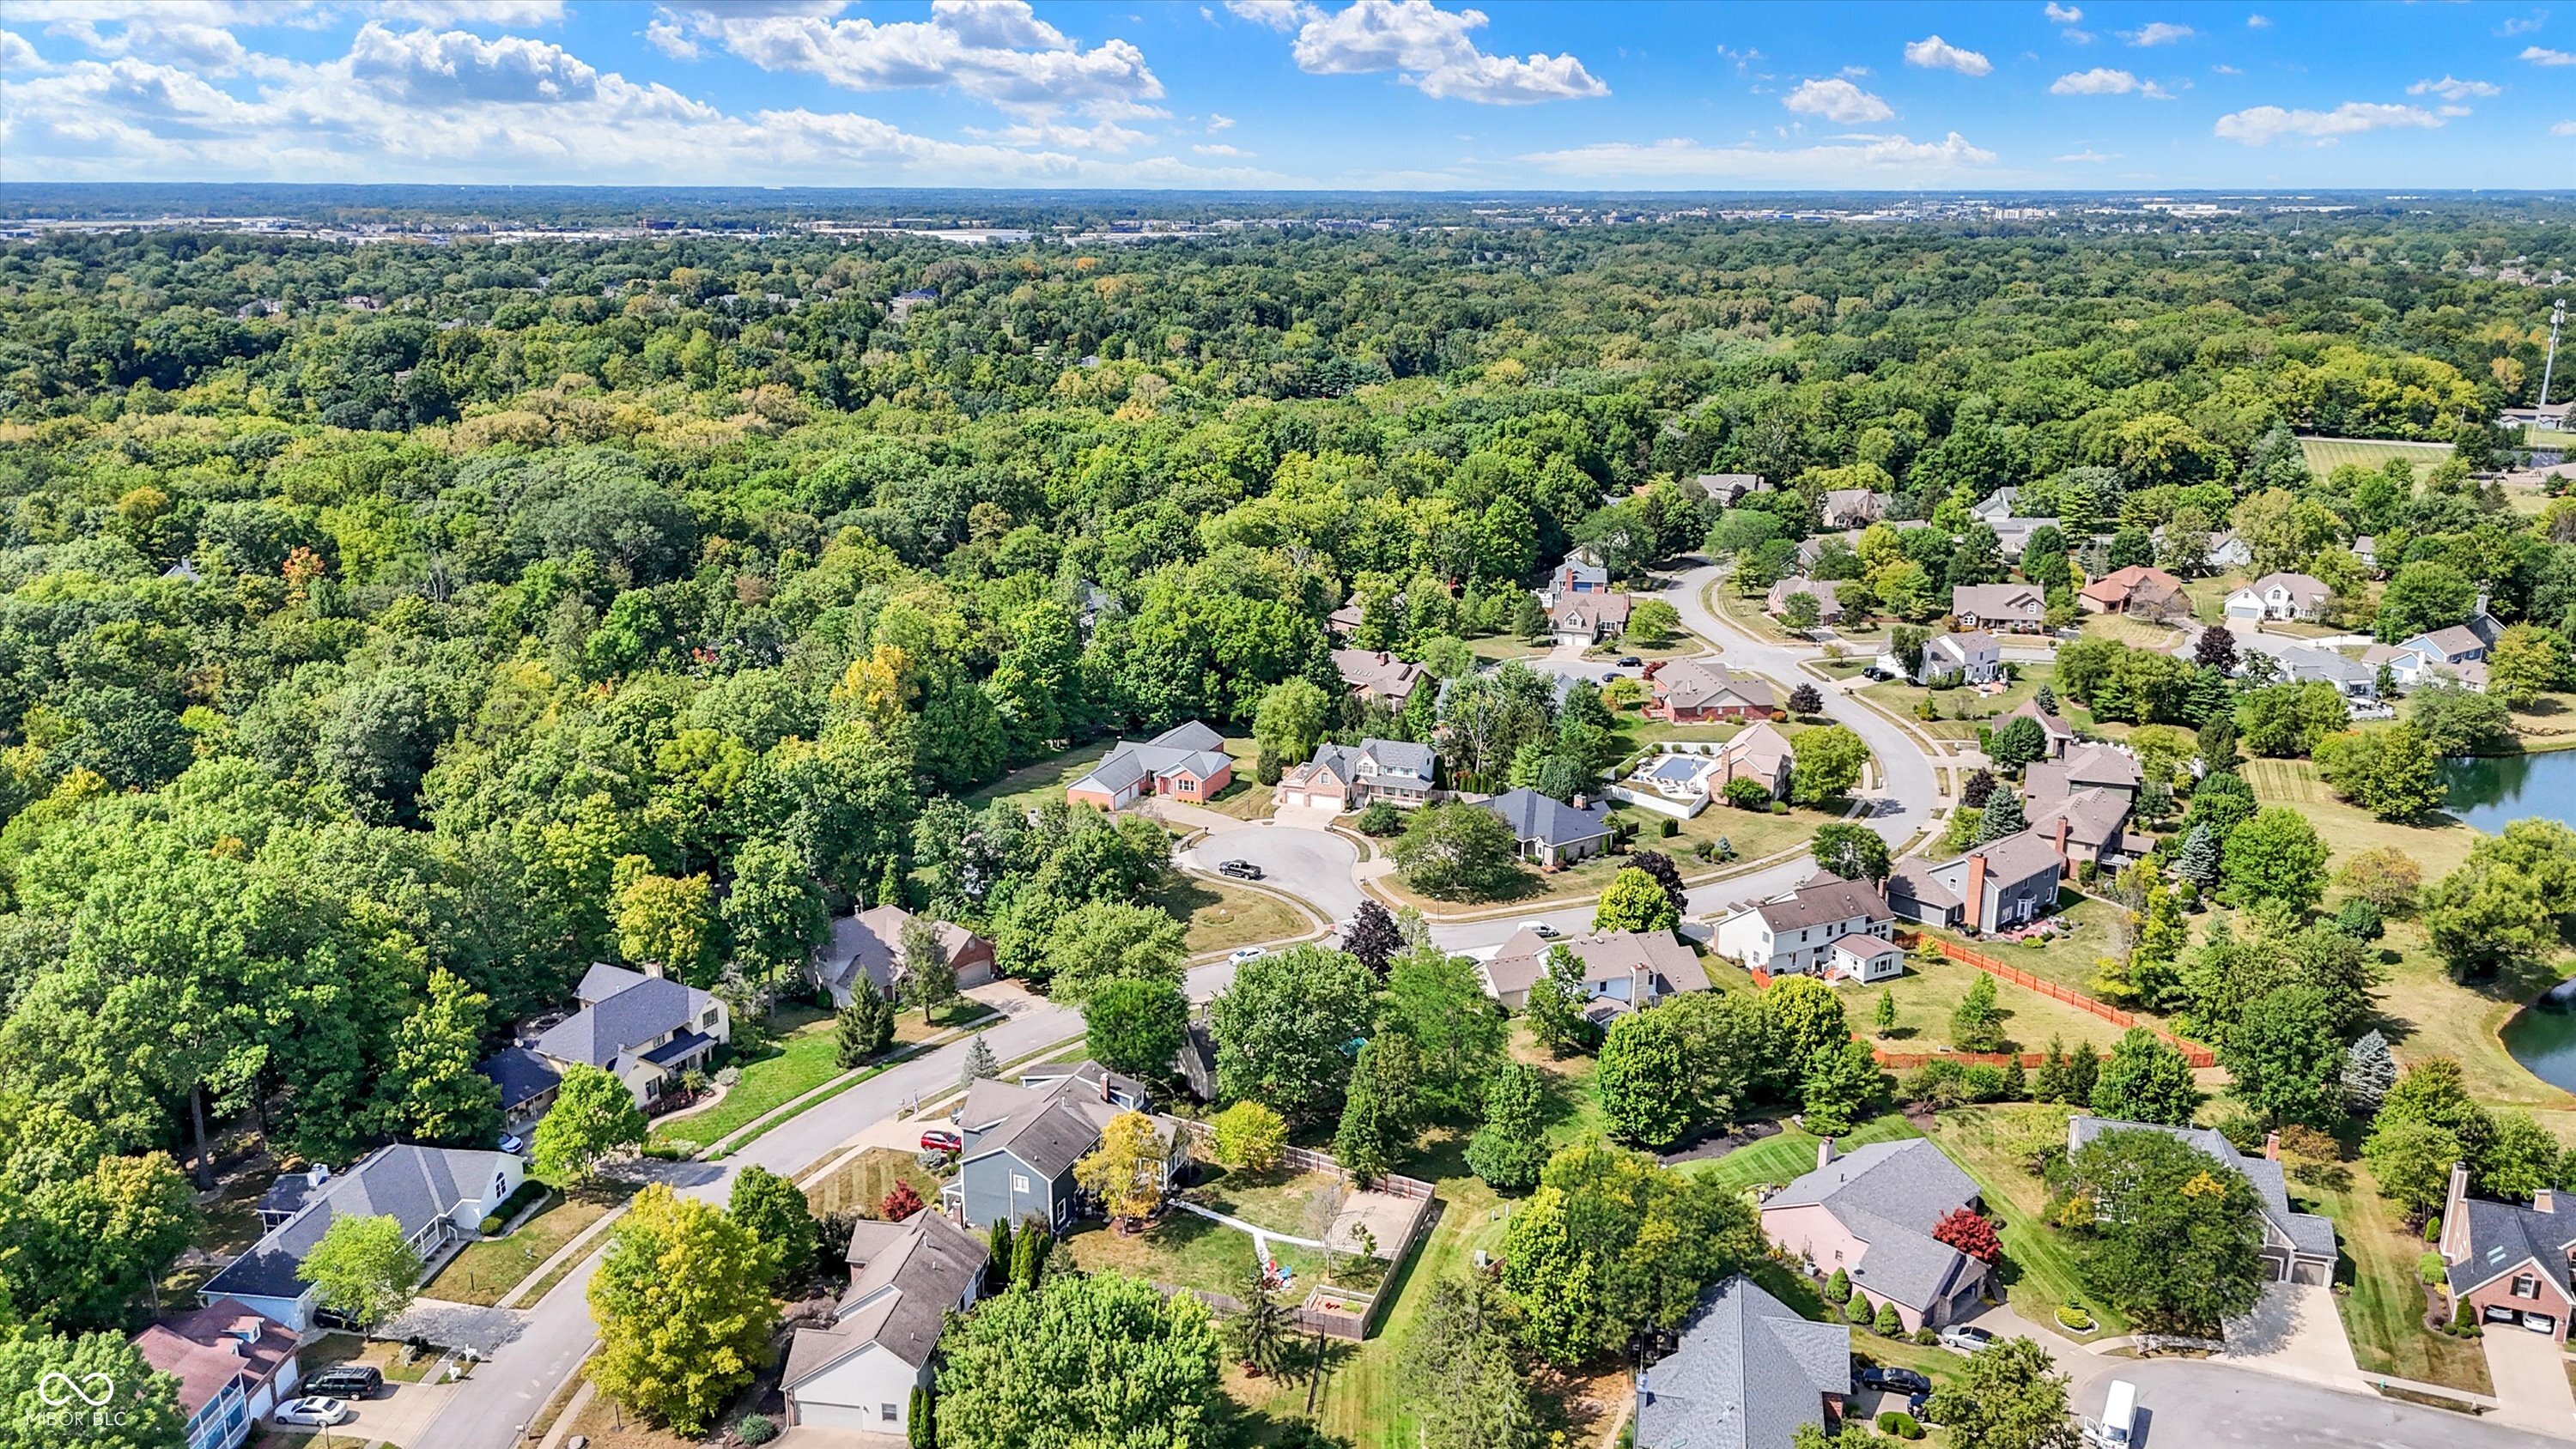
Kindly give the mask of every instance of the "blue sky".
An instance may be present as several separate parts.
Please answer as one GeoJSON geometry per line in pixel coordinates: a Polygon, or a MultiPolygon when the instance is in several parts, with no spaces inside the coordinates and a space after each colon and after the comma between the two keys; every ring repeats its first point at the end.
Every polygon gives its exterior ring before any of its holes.
{"type": "Polygon", "coordinates": [[[0,0],[0,179],[1485,189],[2403,188],[2576,186],[2576,0],[2557,6],[2466,4],[1727,4],[1505,3],[1479,9],[1424,0],[1208,0],[1174,4],[769,0],[0,0]]]}

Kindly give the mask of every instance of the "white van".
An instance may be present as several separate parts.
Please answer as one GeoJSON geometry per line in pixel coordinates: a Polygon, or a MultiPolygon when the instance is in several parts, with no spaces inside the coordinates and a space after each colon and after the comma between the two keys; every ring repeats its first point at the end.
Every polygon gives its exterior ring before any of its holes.
{"type": "Polygon", "coordinates": [[[2114,1380],[2109,1384],[2102,1416],[2098,1419],[2087,1418],[2083,1423],[2083,1437],[2086,1444],[2101,1449],[2128,1449],[2133,1442],[2133,1426],[2135,1411],[2135,1388],[2127,1380],[2114,1380]]]}

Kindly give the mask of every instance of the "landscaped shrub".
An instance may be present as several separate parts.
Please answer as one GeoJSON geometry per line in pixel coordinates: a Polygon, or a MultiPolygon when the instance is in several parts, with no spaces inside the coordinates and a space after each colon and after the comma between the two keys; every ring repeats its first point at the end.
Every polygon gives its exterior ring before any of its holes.
{"type": "Polygon", "coordinates": [[[1910,1441],[1923,1438],[1925,1432],[1919,1423],[1909,1414],[1901,1411],[1889,1410],[1881,1413],[1876,1420],[1879,1431],[1883,1434],[1910,1441]]]}
{"type": "Polygon", "coordinates": [[[2428,1218],[2423,1229],[2423,1238],[2429,1242],[2438,1242],[2441,1236],[2442,1220],[2438,1214],[2428,1218]]]}
{"type": "Polygon", "coordinates": [[[1903,1333],[1900,1315],[1892,1302],[1882,1302],[1875,1317],[1874,1328],[1881,1336],[1895,1337],[1903,1333]]]}
{"type": "Polygon", "coordinates": [[[1663,838],[1673,838],[1679,833],[1679,822],[1670,818],[1664,818],[1659,824],[1659,835],[1663,838]]]}
{"type": "Polygon", "coordinates": [[[776,1438],[779,1431],[774,1421],[763,1415],[751,1413],[735,1424],[734,1435],[745,1445],[756,1446],[765,1444],[776,1438]]]}
{"type": "Polygon", "coordinates": [[[2446,1265],[2442,1254],[2437,1251],[2426,1251],[2419,1256],[2418,1269],[2420,1281],[2427,1286],[2440,1286],[2446,1279],[2446,1265]]]}
{"type": "Polygon", "coordinates": [[[2060,1325],[2074,1332],[2090,1333],[2097,1325],[2089,1312],[2082,1304],[2068,1303],[2057,1307],[2055,1315],[2060,1325]]]}
{"type": "Polygon", "coordinates": [[[1939,1339],[1937,1332],[1930,1326],[1917,1329],[1912,1338],[1917,1345],[1929,1347],[1938,1345],[1939,1339]]]}
{"type": "Polygon", "coordinates": [[[1850,1301],[1852,1289],[1847,1273],[1843,1268],[1837,1267],[1827,1281],[1822,1294],[1826,1300],[1837,1305],[1850,1301]]]}
{"type": "Polygon", "coordinates": [[[1404,812],[1390,802],[1381,800],[1373,803],[1360,813],[1355,823],[1361,833],[1374,837],[1390,836],[1401,829],[1404,822],[1404,812]]]}
{"type": "Polygon", "coordinates": [[[478,1226],[481,1233],[487,1237],[497,1234],[500,1230],[504,1220],[500,1215],[496,1214],[484,1217],[478,1226]]]}

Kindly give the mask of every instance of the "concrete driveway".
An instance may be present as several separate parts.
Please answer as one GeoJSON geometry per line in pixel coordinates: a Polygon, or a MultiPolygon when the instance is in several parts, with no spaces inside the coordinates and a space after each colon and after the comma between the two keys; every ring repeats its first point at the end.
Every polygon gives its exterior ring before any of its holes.
{"type": "Polygon", "coordinates": [[[2563,1350],[2552,1336],[2530,1332],[2508,1324],[2486,1323],[2481,1340],[2500,1407],[2492,1417],[2516,1427],[2563,1438],[2576,1438],[2576,1395],[2571,1395],[2563,1350]]]}
{"type": "MultiPolygon", "coordinates": [[[[2137,1387],[2140,1449],[2435,1449],[2563,1449],[2562,1442],[2494,1421],[2365,1394],[2340,1392],[2212,1361],[2160,1359],[2141,1361],[2102,1361],[2117,1372],[2105,1372],[2078,1386],[2073,1399],[2080,1414],[2099,1415],[2111,1380],[2124,1379],[2137,1387]]],[[[2564,1382],[2564,1374],[2553,1363],[2550,1372],[2564,1382]]]]}
{"type": "Polygon", "coordinates": [[[2225,1325],[2226,1350],[2214,1356],[2214,1361],[2275,1373],[2328,1387],[2348,1389],[2366,1388],[2328,1286],[2275,1283],[2267,1286],[2252,1313],[2225,1325]]]}

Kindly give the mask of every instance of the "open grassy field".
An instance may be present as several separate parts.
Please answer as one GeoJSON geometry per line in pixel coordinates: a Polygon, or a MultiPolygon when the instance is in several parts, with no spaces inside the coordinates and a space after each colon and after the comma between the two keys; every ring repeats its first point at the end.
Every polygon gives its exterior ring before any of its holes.
{"type": "MultiPolygon", "coordinates": [[[[2120,911],[2107,901],[2062,891],[2057,919],[2077,927],[2073,932],[2054,938],[2036,938],[2020,943],[1991,938],[1969,941],[1962,937],[1952,937],[2013,967],[2089,996],[2098,959],[2109,953],[2120,911]]],[[[2105,1047],[2121,1030],[2100,1018],[2080,1013],[2092,1040],[2105,1047]]],[[[1875,1002],[1865,1002],[1854,1010],[1858,1019],[1875,1002]]],[[[2068,1046],[2083,1038],[2069,1034],[2068,1046]]],[[[2007,985],[2000,988],[2009,993],[2015,990],[2007,985]]]]}
{"type": "Polygon", "coordinates": [[[2120,614],[2089,614],[2082,617],[2081,632],[2087,638],[2109,639],[2132,647],[2169,651],[2182,641],[2183,631],[2178,627],[2146,619],[2120,614]]]}
{"type": "MultiPolygon", "coordinates": [[[[1883,993],[1895,1000],[1898,1024],[1893,1032],[1873,1040],[1892,1051],[1919,1051],[1951,1047],[1951,1014],[1980,973],[1973,967],[1938,958],[1929,962],[1909,960],[1906,975],[1883,985],[1850,988],[1846,993],[1847,1012],[1857,1028],[1874,1034],[1877,999],[1883,993]]],[[[2070,1046],[2088,1039],[2106,1047],[2120,1029],[2080,1008],[1997,978],[1997,997],[2007,1051],[2043,1051],[2054,1037],[2070,1046]]],[[[2000,959],[2017,962],[2017,955],[2003,954],[2000,959]]]]}
{"type": "MultiPolygon", "coordinates": [[[[1063,1240],[1059,1249],[1086,1271],[1119,1271],[1168,1285],[1240,1300],[1258,1263],[1251,1235],[1197,1215],[1175,1210],[1167,1213],[1145,1231],[1125,1236],[1098,1222],[1087,1224],[1063,1240]]],[[[1287,1296],[1302,1297],[1302,1287],[1317,1280],[1323,1267],[1320,1253],[1283,1244],[1273,1244],[1273,1254],[1283,1267],[1293,1271],[1300,1287],[1287,1296]]]]}
{"type": "Polygon", "coordinates": [[[845,1213],[875,1216],[879,1203],[898,1181],[909,1182],[925,1203],[937,1203],[939,1180],[921,1169],[914,1153],[888,1148],[868,1148],[825,1175],[803,1184],[811,1209],[818,1217],[845,1213]]]}
{"type": "Polygon", "coordinates": [[[2420,484],[2434,466],[2452,454],[2447,444],[2303,437],[2299,443],[2310,469],[2322,479],[2335,468],[2350,463],[2371,469],[2383,467],[2391,458],[2402,458],[2414,466],[2416,481],[2420,484]]]}
{"type": "Polygon", "coordinates": [[[2055,1135],[2061,1142],[2070,1108],[2022,1104],[2013,1106],[1959,1108],[1936,1116],[1929,1134],[1979,1184],[1989,1218],[1999,1219],[2006,1257],[1998,1272],[2008,1302],[2022,1315],[2078,1338],[2128,1333],[2128,1321],[2083,1289],[2075,1244],[2044,1222],[2048,1191],[2042,1180],[2028,1172],[2013,1154],[2023,1121],[2053,1118],[2055,1135]],[[2078,1335],[2053,1322],[2056,1307],[2069,1302],[2085,1305],[2097,1325],[2096,1335],[2078,1335]]]}
{"type": "Polygon", "coordinates": [[[1063,789],[1081,778],[1107,754],[1116,741],[1102,740],[1078,745],[1062,754],[1019,768],[990,784],[961,798],[968,808],[979,810],[996,799],[1032,806],[1049,797],[1061,799],[1063,789]]]}

